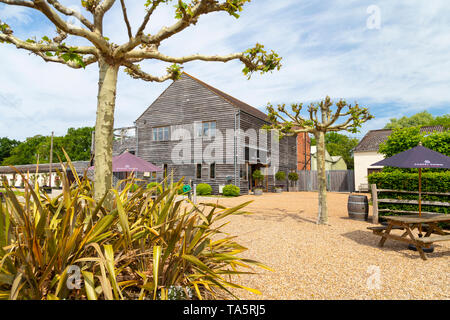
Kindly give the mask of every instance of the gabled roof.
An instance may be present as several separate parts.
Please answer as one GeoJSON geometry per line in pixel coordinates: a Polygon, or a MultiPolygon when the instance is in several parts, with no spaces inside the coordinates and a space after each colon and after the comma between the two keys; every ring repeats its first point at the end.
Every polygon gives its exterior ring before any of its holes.
{"type": "Polygon", "coordinates": [[[187,76],[196,81],[208,89],[228,102],[241,110],[262,120],[267,121],[267,115],[263,112],[254,107],[253,107],[242,101],[229,95],[218,89],[209,85],[202,81],[190,75],[185,72],[182,73],[187,76]]]}
{"type": "Polygon", "coordinates": [[[378,151],[379,147],[380,144],[386,140],[392,132],[392,130],[390,129],[381,129],[379,130],[372,130],[367,133],[353,150],[355,152],[374,151],[378,151]]]}
{"type": "MultiPolygon", "coordinates": [[[[367,133],[359,143],[353,150],[353,152],[378,151],[379,146],[382,142],[386,141],[389,136],[393,131],[390,129],[381,129],[377,130],[372,130],[367,133]]],[[[446,129],[441,125],[436,126],[424,126],[420,128],[420,133],[429,132],[434,132],[432,131],[442,132],[446,129]]]]}

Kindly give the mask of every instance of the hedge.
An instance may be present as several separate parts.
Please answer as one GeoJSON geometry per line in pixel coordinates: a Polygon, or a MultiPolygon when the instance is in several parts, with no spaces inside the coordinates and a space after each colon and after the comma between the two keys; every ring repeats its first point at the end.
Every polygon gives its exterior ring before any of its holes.
{"type": "Polygon", "coordinates": [[[204,183],[201,183],[197,185],[196,191],[197,195],[211,195],[212,191],[212,187],[208,184],[204,183]]]}
{"type": "MultiPolygon", "coordinates": [[[[377,189],[404,190],[407,191],[418,191],[418,173],[407,173],[398,170],[390,172],[382,172],[374,173],[368,176],[369,184],[376,184],[377,189]]],[[[450,189],[450,171],[447,170],[439,172],[426,172],[422,173],[422,192],[431,192],[448,193],[450,189]]],[[[418,194],[409,194],[394,192],[382,192],[377,194],[379,199],[385,199],[418,200],[418,194]]],[[[402,204],[378,203],[379,209],[386,209],[410,211],[418,211],[418,205],[414,204],[402,204]]],[[[427,212],[433,212],[445,214],[450,214],[450,207],[422,205],[422,211],[427,212]]],[[[429,201],[450,202],[450,196],[442,195],[430,195],[422,194],[422,201],[429,201]]],[[[380,216],[391,215],[397,215],[399,214],[388,212],[380,212],[380,216]]]]}
{"type": "Polygon", "coordinates": [[[235,197],[240,195],[240,188],[234,185],[230,184],[231,185],[226,185],[223,189],[223,195],[226,196],[231,196],[235,197]]]}

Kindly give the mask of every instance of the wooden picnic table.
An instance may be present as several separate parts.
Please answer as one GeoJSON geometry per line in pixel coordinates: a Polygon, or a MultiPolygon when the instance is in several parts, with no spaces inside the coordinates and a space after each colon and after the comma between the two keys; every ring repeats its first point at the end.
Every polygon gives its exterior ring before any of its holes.
{"type": "Polygon", "coordinates": [[[444,215],[426,214],[421,216],[417,215],[391,216],[387,216],[383,217],[388,221],[388,226],[367,227],[377,235],[382,237],[378,245],[382,247],[387,239],[391,239],[401,241],[415,246],[420,255],[423,260],[426,260],[427,258],[422,248],[429,248],[434,242],[443,241],[450,241],[450,233],[443,231],[438,224],[444,222],[450,222],[450,215],[446,214],[444,215]],[[421,236],[415,237],[412,231],[417,228],[418,230],[421,225],[426,231],[424,236],[420,237],[421,236]],[[400,230],[404,230],[404,232],[401,236],[393,234],[390,232],[395,229],[400,230]],[[432,236],[432,234],[437,234],[437,236],[432,236]]]}

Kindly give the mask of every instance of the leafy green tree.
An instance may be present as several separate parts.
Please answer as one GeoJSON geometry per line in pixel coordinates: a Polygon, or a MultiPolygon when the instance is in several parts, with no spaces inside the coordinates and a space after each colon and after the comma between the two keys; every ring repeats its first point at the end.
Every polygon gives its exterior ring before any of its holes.
{"type": "Polygon", "coordinates": [[[11,154],[11,150],[15,147],[20,144],[20,141],[14,140],[15,139],[10,139],[6,137],[2,138],[0,138],[0,163],[2,163],[5,158],[8,158],[11,154]]]}
{"type": "MultiPolygon", "coordinates": [[[[91,147],[93,127],[82,127],[80,128],[69,128],[66,135],[62,136],[55,136],[53,139],[53,162],[58,162],[58,159],[65,160],[65,159],[62,149],[66,151],[72,161],[85,161],[90,160],[91,154],[91,147]]],[[[50,159],[51,140],[51,136],[43,136],[39,135],[31,138],[27,138],[24,142],[20,143],[11,150],[11,155],[3,161],[3,165],[9,165],[32,164],[37,162],[37,156],[39,153],[39,163],[48,163],[50,159]]]]}
{"type": "MultiPolygon", "coordinates": [[[[354,162],[353,157],[351,151],[354,147],[356,147],[359,141],[357,138],[351,138],[345,135],[335,132],[330,132],[325,135],[325,145],[327,150],[331,156],[342,156],[347,165],[347,169],[354,169],[354,162]]],[[[311,145],[316,145],[316,139],[312,137],[311,141],[311,145]]]]}
{"type": "Polygon", "coordinates": [[[421,142],[423,146],[446,155],[450,157],[450,131],[438,132],[434,132],[430,134],[421,133],[419,127],[411,127],[407,128],[395,129],[393,131],[386,141],[380,144],[379,150],[386,158],[415,147],[421,142]]]}
{"type": "Polygon", "coordinates": [[[36,135],[36,136],[28,138],[24,141],[11,150],[11,155],[3,160],[3,165],[12,165],[31,164],[37,162],[37,158],[39,145],[45,141],[47,138],[41,135],[36,135]]]}
{"type": "MultiPolygon", "coordinates": [[[[144,17],[142,22],[128,20],[126,3],[134,3],[138,1],[94,0],[82,0],[81,4],[90,16],[68,7],[55,0],[0,0],[0,2],[9,6],[17,6],[26,7],[42,14],[53,24],[56,30],[55,37],[44,36],[40,39],[22,40],[15,36],[11,27],[0,20],[0,43],[8,43],[37,55],[47,62],[61,63],[73,68],[83,68],[96,63],[99,71],[97,103],[97,117],[95,129],[95,199],[100,200],[112,188],[112,154],[114,119],[118,73],[121,66],[133,78],[153,82],[161,82],[178,79],[183,71],[181,65],[193,61],[206,61],[227,62],[239,59],[244,65],[242,72],[249,78],[255,72],[265,73],[281,68],[281,58],[273,51],[267,52],[259,42],[253,48],[237,53],[222,56],[214,55],[191,54],[184,56],[169,56],[160,51],[165,41],[199,22],[200,17],[212,13],[224,12],[236,18],[250,0],[145,0],[144,17]],[[104,32],[104,24],[105,16],[116,2],[122,9],[124,25],[128,39],[122,44],[113,43],[104,32]],[[148,34],[145,31],[150,21],[158,20],[156,14],[158,6],[175,3],[174,15],[177,22],[148,34]],[[145,72],[138,63],[145,60],[161,61],[172,65],[166,68],[166,74],[159,77],[145,72]],[[69,17],[77,20],[77,26],[66,21],[69,17]],[[135,33],[132,29],[132,25],[139,25],[135,33]]],[[[118,21],[114,21],[115,26],[114,31],[119,32],[118,21]]],[[[110,196],[106,201],[110,204],[112,199],[110,196]]],[[[195,39],[191,39],[194,45],[195,39]]]]}
{"type": "MultiPolygon", "coordinates": [[[[46,136],[44,140],[40,142],[40,143],[37,147],[36,153],[39,154],[39,163],[49,163],[50,159],[51,140],[51,136],[46,136]]],[[[53,139],[53,162],[59,162],[58,157],[62,160],[64,161],[65,159],[63,152],[62,153],[62,148],[65,148],[63,141],[65,139],[62,137],[55,136],[53,139]]]]}
{"type": "Polygon", "coordinates": [[[427,111],[424,111],[413,115],[413,116],[409,117],[404,116],[400,119],[394,118],[390,119],[390,123],[386,124],[385,129],[394,129],[410,127],[421,126],[429,126],[442,125],[447,128],[450,128],[450,114],[446,114],[442,116],[437,116],[435,117],[427,111]]]}
{"type": "Polygon", "coordinates": [[[441,125],[445,127],[443,128],[450,129],[450,114],[446,114],[441,116],[437,116],[427,125],[434,126],[441,125]]]}
{"type": "Polygon", "coordinates": [[[77,129],[73,128],[69,128],[63,140],[63,145],[66,151],[70,157],[72,161],[83,161],[90,160],[91,154],[92,132],[93,134],[94,128],[92,127],[82,127],[77,129]]]}

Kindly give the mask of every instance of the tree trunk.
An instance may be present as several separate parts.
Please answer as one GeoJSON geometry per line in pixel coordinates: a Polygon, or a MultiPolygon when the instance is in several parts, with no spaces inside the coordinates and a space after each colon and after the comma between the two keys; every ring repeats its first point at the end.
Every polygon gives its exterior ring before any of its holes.
{"type": "Polygon", "coordinates": [[[317,145],[317,160],[318,182],[319,193],[318,208],[318,217],[317,224],[328,224],[327,198],[326,181],[325,155],[325,133],[321,131],[314,133],[316,139],[317,145]]]}
{"type": "MultiPolygon", "coordinates": [[[[104,61],[99,61],[99,80],[98,99],[96,120],[95,133],[95,150],[94,164],[95,166],[94,197],[98,202],[112,187],[112,156],[113,140],[114,116],[117,80],[119,67],[118,65],[111,65],[104,61]]],[[[105,204],[111,203],[112,195],[108,195],[105,204]]]]}

